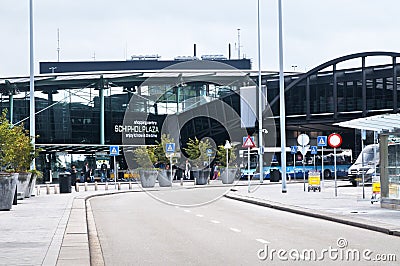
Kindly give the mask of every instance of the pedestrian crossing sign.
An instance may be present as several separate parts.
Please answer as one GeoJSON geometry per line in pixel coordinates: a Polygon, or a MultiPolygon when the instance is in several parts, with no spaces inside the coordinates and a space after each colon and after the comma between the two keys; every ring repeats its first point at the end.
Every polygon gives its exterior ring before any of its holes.
{"type": "Polygon", "coordinates": [[[110,146],[110,154],[108,155],[113,156],[118,156],[119,154],[119,146],[110,146]]]}
{"type": "Polygon", "coordinates": [[[311,154],[313,154],[313,155],[318,153],[317,146],[311,146],[311,154]]]}
{"type": "Polygon", "coordinates": [[[327,136],[318,136],[317,139],[317,145],[320,146],[327,146],[327,136]]]}
{"type": "Polygon", "coordinates": [[[166,153],[174,153],[175,151],[175,143],[166,143],[166,153]]]}
{"type": "Polygon", "coordinates": [[[296,154],[297,152],[297,146],[291,146],[291,154],[296,154]]]}

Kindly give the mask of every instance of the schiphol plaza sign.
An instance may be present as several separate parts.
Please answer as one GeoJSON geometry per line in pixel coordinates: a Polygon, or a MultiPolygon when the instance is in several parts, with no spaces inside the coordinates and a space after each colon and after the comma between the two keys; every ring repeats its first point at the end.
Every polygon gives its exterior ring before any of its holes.
{"type": "Polygon", "coordinates": [[[114,132],[117,133],[122,133],[124,138],[127,139],[136,139],[140,138],[140,139],[144,138],[157,139],[159,138],[159,134],[160,132],[158,123],[159,122],[155,121],[133,120],[131,125],[115,125],[114,128],[114,132]]]}

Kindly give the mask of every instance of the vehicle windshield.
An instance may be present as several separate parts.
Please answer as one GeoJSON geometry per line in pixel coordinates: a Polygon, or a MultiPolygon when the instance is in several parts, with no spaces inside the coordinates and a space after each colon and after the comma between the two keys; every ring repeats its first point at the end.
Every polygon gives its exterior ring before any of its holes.
{"type": "Polygon", "coordinates": [[[374,145],[370,145],[366,147],[365,147],[363,151],[358,157],[355,163],[356,164],[362,164],[363,160],[364,161],[364,165],[366,165],[369,163],[374,163],[376,164],[379,160],[379,150],[377,144],[376,147],[376,156],[375,158],[374,145]]]}

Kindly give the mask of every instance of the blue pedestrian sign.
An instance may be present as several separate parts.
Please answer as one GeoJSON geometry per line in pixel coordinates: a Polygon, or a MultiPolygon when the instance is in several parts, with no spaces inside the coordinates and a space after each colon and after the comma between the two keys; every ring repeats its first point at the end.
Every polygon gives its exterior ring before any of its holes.
{"type": "Polygon", "coordinates": [[[315,155],[316,154],[318,153],[317,146],[312,146],[310,147],[311,149],[311,154],[315,155]]]}
{"type": "Polygon", "coordinates": [[[207,149],[206,154],[207,152],[207,156],[211,157],[213,153],[212,149],[207,149]]]}
{"type": "Polygon", "coordinates": [[[297,152],[298,147],[296,146],[291,146],[291,154],[296,154],[297,152]]]}
{"type": "Polygon", "coordinates": [[[318,136],[317,139],[317,145],[321,147],[322,146],[327,146],[327,136],[318,136]]]}
{"type": "Polygon", "coordinates": [[[112,156],[118,156],[119,154],[119,146],[110,146],[110,148],[109,155],[112,156]]]}
{"type": "Polygon", "coordinates": [[[174,153],[175,151],[175,143],[166,143],[166,153],[174,153]]]}

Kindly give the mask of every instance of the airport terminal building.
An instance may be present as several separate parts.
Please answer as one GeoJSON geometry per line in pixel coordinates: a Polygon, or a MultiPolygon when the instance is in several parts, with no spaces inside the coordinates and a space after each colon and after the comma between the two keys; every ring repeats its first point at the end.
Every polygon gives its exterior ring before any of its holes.
{"type": "MultiPolygon", "coordinates": [[[[189,138],[211,137],[217,145],[224,144],[229,137],[226,127],[244,129],[249,134],[256,134],[258,124],[257,115],[247,117],[245,122],[236,119],[244,114],[242,110],[257,109],[250,101],[244,104],[241,95],[250,99],[258,97],[249,89],[258,84],[258,72],[251,69],[251,61],[247,59],[233,60],[211,56],[200,59],[194,58],[181,58],[177,60],[167,60],[139,58],[126,61],[56,62],[40,62],[40,73],[35,78],[36,132],[39,137],[36,141],[37,146],[43,149],[43,158],[51,157],[57,153],[94,155],[108,151],[109,145],[123,145],[123,135],[136,134],[137,145],[152,144],[160,138],[165,120],[172,121],[176,128],[169,128],[169,132],[174,132],[175,139],[183,148],[189,138]],[[127,110],[137,127],[127,128],[124,120],[127,110]],[[227,106],[233,113],[220,106],[227,106]]],[[[297,136],[302,133],[310,135],[311,145],[316,145],[316,136],[337,132],[343,136],[343,148],[351,149],[355,155],[361,151],[360,130],[341,128],[335,124],[348,120],[380,114],[398,113],[400,105],[400,78],[399,53],[387,52],[366,52],[340,57],[324,63],[306,72],[285,72],[286,129],[287,146],[297,145],[297,136]],[[370,64],[370,58],[385,58],[385,64],[370,64]],[[348,62],[352,62],[351,67],[345,67],[348,62]]],[[[29,77],[2,77],[0,81],[0,107],[9,110],[8,114],[13,123],[24,121],[25,125],[29,125],[29,77]]],[[[264,146],[279,142],[279,72],[262,71],[262,82],[269,107],[263,107],[263,125],[276,128],[275,135],[267,135],[272,141],[264,146]]],[[[44,167],[49,159],[43,159],[39,166],[44,167]]],[[[372,135],[367,135],[371,142],[372,135]]]]}

